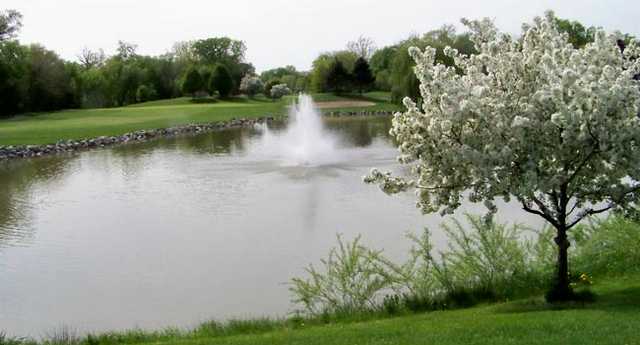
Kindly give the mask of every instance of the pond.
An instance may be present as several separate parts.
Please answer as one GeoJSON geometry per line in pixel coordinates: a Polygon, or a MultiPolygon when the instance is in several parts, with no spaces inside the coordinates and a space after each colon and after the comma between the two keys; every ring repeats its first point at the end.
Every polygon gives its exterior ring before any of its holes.
{"type": "MultiPolygon", "coordinates": [[[[38,337],[66,325],[79,332],[140,328],[153,329],[169,326],[190,327],[204,320],[286,315],[293,310],[287,285],[290,278],[301,274],[308,263],[317,263],[336,243],[337,232],[349,240],[361,233],[365,244],[384,250],[391,258],[401,259],[409,246],[405,233],[419,231],[426,226],[436,230],[443,219],[437,215],[422,216],[414,206],[413,194],[388,197],[376,187],[362,183],[362,177],[373,167],[396,170],[396,150],[388,134],[390,117],[325,118],[325,129],[334,139],[339,160],[317,164],[293,164],[270,152],[274,142],[264,139],[284,132],[286,124],[273,122],[270,129],[247,128],[134,144],[70,155],[0,163],[0,328],[9,334],[38,337]]],[[[500,205],[500,220],[536,223],[535,217],[527,216],[515,205],[500,205]]],[[[465,205],[462,211],[484,212],[481,206],[465,205]]],[[[443,234],[434,231],[436,246],[444,246],[443,234]]]]}

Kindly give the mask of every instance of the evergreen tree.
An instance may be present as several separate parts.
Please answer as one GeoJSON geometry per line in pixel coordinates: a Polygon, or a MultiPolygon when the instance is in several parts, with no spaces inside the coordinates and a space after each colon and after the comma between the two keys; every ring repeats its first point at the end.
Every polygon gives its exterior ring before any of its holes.
{"type": "Polygon", "coordinates": [[[369,64],[366,59],[361,57],[356,60],[354,67],[353,74],[354,84],[358,89],[360,93],[370,88],[375,80],[371,70],[369,64]]]}
{"type": "Polygon", "coordinates": [[[183,82],[182,89],[185,94],[189,94],[195,97],[196,93],[204,88],[204,83],[201,75],[196,68],[191,67],[188,71],[183,82]]]}
{"type": "MultiPolygon", "coordinates": [[[[202,89],[208,91],[209,91],[209,86],[213,73],[213,69],[207,66],[206,66],[199,69],[200,73],[202,77],[202,89]]],[[[210,94],[213,95],[213,91],[211,91],[210,94]]]]}
{"type": "Polygon", "coordinates": [[[218,91],[220,97],[225,98],[229,96],[233,88],[233,80],[231,75],[228,69],[223,65],[218,65],[215,69],[211,78],[209,87],[211,92],[218,91]]]}
{"type": "Polygon", "coordinates": [[[329,72],[327,76],[327,89],[334,93],[339,94],[343,92],[350,91],[352,77],[351,75],[344,66],[342,62],[336,58],[333,63],[329,72]]]}

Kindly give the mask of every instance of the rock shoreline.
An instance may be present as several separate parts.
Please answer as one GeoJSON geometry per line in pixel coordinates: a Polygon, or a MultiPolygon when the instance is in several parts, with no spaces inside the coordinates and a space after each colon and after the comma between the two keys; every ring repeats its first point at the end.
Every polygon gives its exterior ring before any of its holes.
{"type": "MultiPolygon", "coordinates": [[[[95,138],[75,140],[61,140],[54,144],[36,145],[22,145],[0,146],[0,161],[16,159],[38,157],[57,154],[77,152],[91,149],[130,143],[137,143],[158,138],[167,138],[182,135],[197,134],[235,128],[251,127],[257,124],[267,123],[273,121],[275,117],[269,116],[259,118],[251,119],[242,118],[210,123],[196,124],[190,124],[168,128],[158,129],[142,130],[131,132],[116,136],[102,136],[95,138]]],[[[375,115],[380,116],[389,115],[393,112],[383,111],[371,111],[341,112],[326,112],[322,115],[331,117],[348,116],[371,116],[375,115]]]]}

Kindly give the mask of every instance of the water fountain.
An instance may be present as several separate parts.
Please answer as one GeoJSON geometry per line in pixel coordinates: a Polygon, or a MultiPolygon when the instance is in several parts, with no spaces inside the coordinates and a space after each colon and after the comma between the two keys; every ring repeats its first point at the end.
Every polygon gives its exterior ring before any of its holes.
{"type": "Polygon", "coordinates": [[[286,166],[298,166],[313,167],[334,164],[340,161],[342,156],[337,144],[337,139],[330,133],[325,130],[322,121],[322,116],[309,95],[300,94],[296,103],[291,106],[289,114],[289,123],[286,130],[279,133],[270,131],[266,124],[263,128],[263,135],[261,148],[268,156],[272,156],[286,166]]]}

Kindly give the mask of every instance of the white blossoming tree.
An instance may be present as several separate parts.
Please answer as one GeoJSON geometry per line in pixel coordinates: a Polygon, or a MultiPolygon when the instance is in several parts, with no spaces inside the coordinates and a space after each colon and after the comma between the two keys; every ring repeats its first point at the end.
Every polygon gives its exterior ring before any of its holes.
{"type": "Polygon", "coordinates": [[[239,90],[243,92],[250,97],[252,97],[259,93],[263,92],[264,88],[263,82],[259,77],[248,74],[241,79],[239,90]]]}
{"type": "Polygon", "coordinates": [[[286,95],[292,94],[291,93],[291,91],[286,84],[275,84],[271,89],[270,94],[271,98],[275,99],[279,99],[286,95]]]}
{"type": "Polygon", "coordinates": [[[523,26],[523,37],[516,38],[500,33],[489,19],[462,22],[470,29],[478,55],[465,56],[450,48],[444,51],[454,59],[457,69],[434,63],[435,49],[428,48],[423,52],[416,48],[409,49],[416,62],[415,72],[420,82],[421,105],[405,98],[406,112],[394,115],[391,133],[399,143],[399,162],[411,166],[409,177],[397,177],[374,169],[364,181],[378,184],[388,194],[415,188],[418,199],[418,206],[424,213],[437,212],[449,214],[459,207],[465,195],[471,202],[484,202],[491,212],[495,212],[494,200],[498,197],[519,202],[524,210],[542,217],[555,228],[558,257],[556,283],[548,296],[552,299],[563,300],[573,296],[568,277],[568,231],[586,217],[619,207],[631,206],[638,198],[640,189],[640,85],[632,77],[640,71],[640,49],[633,42],[621,53],[614,36],[598,30],[594,42],[576,50],[569,42],[567,35],[558,32],[553,12],[548,12],[544,18],[535,18],[532,24],[523,26]]]}

